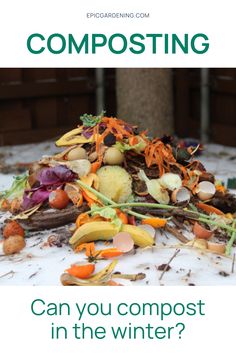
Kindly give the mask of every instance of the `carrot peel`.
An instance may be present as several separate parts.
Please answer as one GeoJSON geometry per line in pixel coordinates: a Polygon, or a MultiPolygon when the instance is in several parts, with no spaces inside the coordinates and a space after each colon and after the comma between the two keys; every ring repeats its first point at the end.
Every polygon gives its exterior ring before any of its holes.
{"type": "Polygon", "coordinates": [[[166,219],[158,218],[147,218],[142,220],[142,224],[144,224],[145,226],[145,224],[153,226],[155,228],[161,228],[165,227],[165,226],[167,222],[167,220],[166,219]]]}

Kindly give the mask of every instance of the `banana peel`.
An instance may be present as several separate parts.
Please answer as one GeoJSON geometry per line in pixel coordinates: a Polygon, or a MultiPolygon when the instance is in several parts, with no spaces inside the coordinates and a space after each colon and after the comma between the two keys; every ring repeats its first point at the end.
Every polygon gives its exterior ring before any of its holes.
{"type": "Polygon", "coordinates": [[[111,276],[112,279],[124,279],[132,281],[142,280],[146,278],[146,274],[142,273],[132,274],[113,273],[111,276]]]}
{"type": "Polygon", "coordinates": [[[80,279],[71,275],[67,273],[63,273],[60,278],[61,283],[65,286],[69,285],[86,286],[100,286],[109,285],[109,280],[111,280],[113,270],[117,264],[118,260],[114,260],[104,268],[100,271],[86,279],[80,279]]]}
{"type": "Polygon", "coordinates": [[[121,230],[118,230],[116,226],[110,222],[102,221],[94,221],[96,222],[87,223],[78,228],[72,236],[69,242],[74,247],[76,247],[83,243],[101,240],[106,241],[112,240],[112,239],[119,231],[128,233],[131,235],[135,245],[143,248],[154,245],[154,240],[149,233],[144,230],[133,225],[122,225],[121,230]]]}
{"type": "Polygon", "coordinates": [[[102,281],[98,282],[94,282],[86,280],[87,281],[74,277],[67,273],[63,273],[60,278],[61,284],[64,286],[73,286],[71,285],[80,286],[104,286],[109,285],[108,282],[102,281]]]}
{"type": "Polygon", "coordinates": [[[94,141],[94,137],[92,136],[89,138],[84,137],[81,133],[83,129],[83,127],[79,127],[79,128],[74,129],[69,132],[65,134],[59,139],[57,140],[55,144],[59,147],[64,146],[68,146],[80,144],[90,143],[94,141]]]}
{"type": "Polygon", "coordinates": [[[110,279],[113,271],[115,268],[118,262],[118,260],[115,260],[105,267],[105,268],[89,277],[89,280],[92,281],[98,282],[99,281],[106,281],[110,279]]]}
{"type": "MultiPolygon", "coordinates": [[[[71,275],[67,273],[63,273],[61,276],[60,280],[63,286],[70,286],[72,285],[77,286],[109,286],[111,285],[111,281],[115,278],[124,279],[132,281],[142,280],[145,279],[146,275],[144,273],[132,274],[113,273],[113,271],[118,262],[116,259],[100,271],[86,279],[80,279],[71,275]]],[[[120,284],[115,284],[118,285],[122,285],[120,284]]]]}

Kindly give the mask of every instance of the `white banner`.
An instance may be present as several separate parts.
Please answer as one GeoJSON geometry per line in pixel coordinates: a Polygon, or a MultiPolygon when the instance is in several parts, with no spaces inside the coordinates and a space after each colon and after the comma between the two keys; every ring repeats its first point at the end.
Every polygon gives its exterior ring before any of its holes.
{"type": "Polygon", "coordinates": [[[236,58],[235,37],[235,4],[234,0],[214,1],[200,0],[196,2],[184,0],[147,1],[143,2],[131,1],[122,1],[112,2],[107,0],[93,1],[89,0],[85,1],[72,0],[68,1],[48,0],[35,1],[25,0],[18,1],[9,0],[1,3],[0,39],[1,45],[0,67],[234,67],[236,58]]]}
{"type": "Polygon", "coordinates": [[[235,331],[234,320],[236,313],[234,304],[236,295],[236,287],[141,287],[137,288],[125,287],[99,287],[93,288],[69,287],[65,288],[51,287],[1,287],[0,315],[1,349],[7,354],[15,353],[38,354],[55,352],[72,354],[79,353],[89,354],[94,352],[103,354],[118,353],[153,353],[172,354],[173,352],[185,354],[209,351],[216,354],[222,354],[226,348],[231,348],[234,352],[235,342],[235,331]]]}

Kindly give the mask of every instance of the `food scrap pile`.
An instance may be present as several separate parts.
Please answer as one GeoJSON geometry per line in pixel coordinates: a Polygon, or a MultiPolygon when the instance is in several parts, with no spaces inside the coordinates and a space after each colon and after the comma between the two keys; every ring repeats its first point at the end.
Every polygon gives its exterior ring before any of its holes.
{"type": "Polygon", "coordinates": [[[11,188],[0,194],[0,209],[12,213],[3,228],[3,254],[9,255],[19,252],[25,247],[25,233],[28,237],[32,231],[49,229],[72,223],[69,242],[75,253],[85,252],[86,261],[72,264],[61,276],[61,284],[66,285],[121,285],[115,279],[128,279],[137,281],[145,277],[144,273],[130,274],[122,274],[114,271],[119,258],[125,255],[132,255],[136,248],[151,248],[157,246],[156,229],[173,234],[181,246],[229,256],[236,241],[236,198],[210,173],[206,171],[204,167],[195,157],[199,150],[199,146],[184,146],[177,143],[171,137],[153,138],[148,137],[147,132],[116,118],[104,116],[104,111],[98,117],[86,114],[81,117],[81,125],[61,137],[55,144],[64,150],[53,156],[43,156],[40,161],[33,163],[27,173],[16,177],[11,188]],[[105,260],[110,260],[109,264],[97,273],[96,264],[105,260]],[[98,247],[97,241],[104,241],[104,248],[98,247]],[[195,236],[187,239],[185,230],[195,236]]]}

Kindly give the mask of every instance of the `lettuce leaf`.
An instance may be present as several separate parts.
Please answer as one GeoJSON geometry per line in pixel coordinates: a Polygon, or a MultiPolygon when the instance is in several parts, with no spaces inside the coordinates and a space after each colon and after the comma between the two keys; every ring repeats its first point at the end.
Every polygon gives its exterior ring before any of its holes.
{"type": "Polygon", "coordinates": [[[108,206],[106,207],[100,207],[96,205],[92,205],[91,208],[92,216],[97,215],[101,215],[99,216],[103,217],[107,219],[110,219],[112,224],[113,224],[117,227],[118,231],[121,229],[122,223],[121,219],[118,217],[115,209],[108,206]]]}
{"type": "Polygon", "coordinates": [[[1,204],[1,199],[13,200],[15,198],[22,198],[24,193],[24,191],[27,185],[28,177],[28,173],[24,173],[24,174],[17,176],[13,177],[14,179],[14,180],[10,188],[7,190],[0,192],[0,206],[1,204]]]}
{"type": "Polygon", "coordinates": [[[126,151],[133,150],[137,152],[137,153],[141,153],[140,152],[142,149],[144,145],[144,143],[145,142],[141,141],[137,144],[132,146],[126,143],[117,141],[115,145],[113,146],[116,147],[120,152],[124,153],[126,151]]]}

